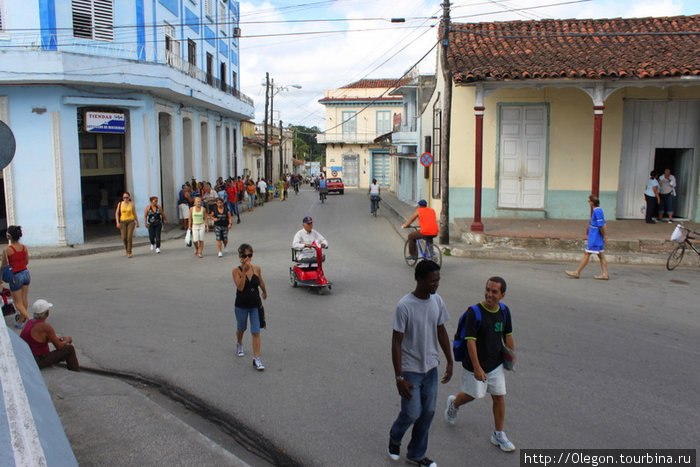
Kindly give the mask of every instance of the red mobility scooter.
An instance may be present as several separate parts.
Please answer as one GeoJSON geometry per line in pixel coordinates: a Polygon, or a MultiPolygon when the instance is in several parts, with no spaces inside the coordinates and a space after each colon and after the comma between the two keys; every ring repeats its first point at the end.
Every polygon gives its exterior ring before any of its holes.
{"type": "Polygon", "coordinates": [[[315,251],[315,257],[306,258],[302,258],[300,254],[302,250],[292,249],[292,259],[294,266],[290,267],[290,282],[292,287],[296,287],[300,285],[316,289],[319,295],[322,295],[332,288],[332,283],[327,280],[324,274],[323,267],[323,263],[325,256],[322,252],[322,247],[315,241],[312,246],[315,251]]]}

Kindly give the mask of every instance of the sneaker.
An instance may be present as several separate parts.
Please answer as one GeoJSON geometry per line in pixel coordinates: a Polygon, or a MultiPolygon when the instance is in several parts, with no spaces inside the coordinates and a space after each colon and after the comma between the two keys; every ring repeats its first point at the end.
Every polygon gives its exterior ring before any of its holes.
{"type": "Polygon", "coordinates": [[[395,461],[398,461],[400,457],[400,445],[398,444],[394,444],[390,439],[389,443],[388,452],[391,459],[395,461]]]}
{"type": "Polygon", "coordinates": [[[456,417],[458,412],[458,408],[454,406],[453,402],[456,398],[455,394],[447,397],[447,406],[444,415],[445,419],[449,424],[454,425],[456,422],[456,417]]]}
{"type": "Polygon", "coordinates": [[[153,244],[150,245],[150,249],[152,252],[155,248],[155,245],[153,244]]]}
{"type": "Polygon", "coordinates": [[[672,224],[673,222],[670,218],[667,222],[667,223],[672,224]]]}
{"type": "Polygon", "coordinates": [[[14,325],[14,327],[18,329],[21,329],[25,326],[25,322],[16,322],[14,325]]]}
{"type": "Polygon", "coordinates": [[[253,360],[253,366],[254,366],[256,370],[261,371],[265,369],[265,368],[261,361],[259,357],[255,357],[253,360]]]}
{"type": "Polygon", "coordinates": [[[412,459],[408,459],[408,461],[422,467],[437,467],[437,464],[432,460],[426,457],[422,458],[424,459],[416,460],[412,459]]]}
{"type": "Polygon", "coordinates": [[[491,443],[499,447],[502,451],[507,452],[511,452],[516,449],[512,442],[509,441],[506,435],[503,431],[498,434],[495,430],[490,439],[491,443]]]}
{"type": "Polygon", "coordinates": [[[228,251],[228,247],[226,246],[224,246],[224,253],[227,253],[228,251]]]}
{"type": "Polygon", "coordinates": [[[223,257],[223,254],[220,250],[218,253],[218,257],[223,257]]]}
{"type": "Polygon", "coordinates": [[[156,248],[156,253],[159,253],[157,254],[161,253],[161,249],[160,248],[156,248]]]}
{"type": "Polygon", "coordinates": [[[237,355],[238,357],[242,357],[245,356],[244,348],[242,343],[237,343],[237,355]]]}
{"type": "Polygon", "coordinates": [[[409,260],[417,260],[417,256],[413,255],[409,256],[407,256],[406,259],[409,260]]]}

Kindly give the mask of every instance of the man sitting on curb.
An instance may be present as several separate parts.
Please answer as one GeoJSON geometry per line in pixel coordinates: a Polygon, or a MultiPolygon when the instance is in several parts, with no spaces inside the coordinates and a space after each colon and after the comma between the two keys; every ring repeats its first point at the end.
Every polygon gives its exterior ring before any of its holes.
{"type": "Polygon", "coordinates": [[[68,336],[58,336],[52,326],[46,323],[52,304],[43,299],[39,299],[33,303],[29,310],[33,314],[33,319],[29,320],[22,331],[20,337],[27,342],[37,363],[40,368],[44,368],[65,360],[68,370],[75,371],[80,371],[80,369],[75,349],[72,344],[72,338],[68,336]],[[49,351],[49,341],[53,344],[56,350],[49,351]]]}

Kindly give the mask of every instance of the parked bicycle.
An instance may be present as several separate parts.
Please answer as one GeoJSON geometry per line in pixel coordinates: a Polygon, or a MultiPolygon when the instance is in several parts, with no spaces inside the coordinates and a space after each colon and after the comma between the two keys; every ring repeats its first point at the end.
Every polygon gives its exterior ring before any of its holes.
{"type": "Polygon", "coordinates": [[[691,241],[692,240],[696,239],[696,237],[690,235],[700,235],[700,232],[694,231],[686,227],[682,224],[678,224],[671,237],[672,240],[678,242],[678,244],[669,255],[666,264],[667,270],[673,270],[679,265],[683,258],[686,248],[689,247],[700,257],[700,252],[691,241]]]}
{"type": "MultiPolygon", "coordinates": [[[[409,240],[407,239],[404,245],[403,251],[406,264],[411,267],[414,267],[419,260],[429,260],[434,262],[441,266],[442,262],[442,254],[438,246],[433,243],[433,238],[419,238],[415,240],[418,255],[416,259],[410,258],[409,245],[409,240]]],[[[416,226],[410,226],[406,228],[411,228],[415,230],[420,228],[416,226]]]]}

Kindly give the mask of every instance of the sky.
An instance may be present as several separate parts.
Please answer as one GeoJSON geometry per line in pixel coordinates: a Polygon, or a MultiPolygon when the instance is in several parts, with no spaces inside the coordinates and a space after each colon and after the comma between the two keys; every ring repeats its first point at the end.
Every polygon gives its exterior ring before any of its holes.
{"type": "MultiPolygon", "coordinates": [[[[264,121],[266,71],[274,82],[274,121],[277,126],[282,119],[284,127],[290,124],[324,129],[325,109],[318,101],[324,97],[325,90],[338,88],[361,79],[398,78],[416,65],[421,74],[435,74],[437,30],[442,13],[441,0],[247,0],[240,1],[240,72],[241,90],[255,101],[255,122],[264,121]],[[405,18],[405,23],[392,23],[391,18],[405,18]]],[[[469,22],[581,18],[608,18],[689,15],[700,13],[698,0],[451,0],[451,15],[452,22],[469,22]]]]}

